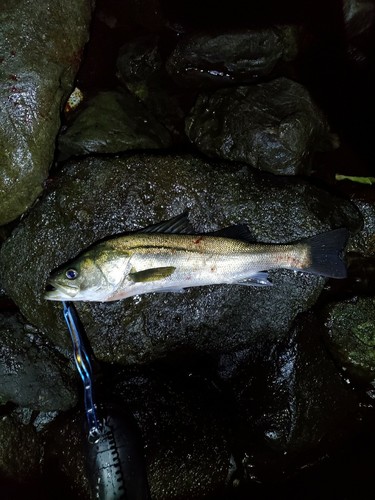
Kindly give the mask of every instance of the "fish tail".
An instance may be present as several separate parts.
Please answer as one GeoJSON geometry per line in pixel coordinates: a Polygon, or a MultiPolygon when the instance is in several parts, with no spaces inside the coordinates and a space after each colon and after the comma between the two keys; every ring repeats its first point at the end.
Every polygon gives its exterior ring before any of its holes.
{"type": "Polygon", "coordinates": [[[307,268],[303,269],[311,273],[333,278],[346,278],[347,274],[346,264],[343,259],[343,255],[349,236],[349,231],[345,228],[335,229],[312,237],[305,240],[305,243],[308,244],[310,251],[310,264],[307,268]]]}

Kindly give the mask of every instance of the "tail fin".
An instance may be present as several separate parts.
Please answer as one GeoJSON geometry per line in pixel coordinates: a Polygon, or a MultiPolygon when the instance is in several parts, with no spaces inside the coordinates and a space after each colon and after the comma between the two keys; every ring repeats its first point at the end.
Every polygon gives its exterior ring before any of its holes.
{"type": "Polygon", "coordinates": [[[343,253],[349,237],[349,232],[346,228],[341,228],[317,235],[307,239],[305,241],[310,247],[311,262],[310,267],[303,269],[314,274],[335,278],[345,278],[347,274],[346,266],[343,260],[343,253]]]}

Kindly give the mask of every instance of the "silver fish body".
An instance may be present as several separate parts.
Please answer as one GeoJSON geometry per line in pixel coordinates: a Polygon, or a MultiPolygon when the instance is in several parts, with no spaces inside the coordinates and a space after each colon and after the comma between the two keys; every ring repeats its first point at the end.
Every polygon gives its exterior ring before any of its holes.
{"type": "MultiPolygon", "coordinates": [[[[50,289],[44,294],[47,300],[114,301],[140,294],[155,292],[177,292],[189,287],[217,284],[232,284],[266,286],[272,284],[268,281],[266,270],[278,268],[284,268],[310,272],[335,277],[345,277],[345,267],[340,255],[348,236],[347,229],[338,229],[297,243],[277,245],[250,243],[246,226],[236,226],[207,235],[175,234],[174,230],[170,232],[168,224],[162,223],[161,228],[166,232],[158,233],[158,226],[153,226],[150,232],[144,231],[113,238],[95,245],[72,262],[53,274],[48,281],[50,289]]],[[[185,214],[170,221],[182,220],[185,214]]]]}

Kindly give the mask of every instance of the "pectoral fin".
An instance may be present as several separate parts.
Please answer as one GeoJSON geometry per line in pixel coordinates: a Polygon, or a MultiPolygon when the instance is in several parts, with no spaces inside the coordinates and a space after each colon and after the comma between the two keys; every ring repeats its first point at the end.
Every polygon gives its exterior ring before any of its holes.
{"type": "Polygon", "coordinates": [[[174,272],[176,268],[172,266],[168,266],[166,267],[152,268],[137,272],[130,272],[128,276],[132,281],[137,282],[146,282],[159,280],[165,278],[169,276],[174,272]]]}

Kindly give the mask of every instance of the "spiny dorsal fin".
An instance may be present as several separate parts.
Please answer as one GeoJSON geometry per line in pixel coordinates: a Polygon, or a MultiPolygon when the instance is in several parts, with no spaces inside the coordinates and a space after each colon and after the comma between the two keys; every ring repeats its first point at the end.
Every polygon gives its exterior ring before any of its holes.
{"type": "Polygon", "coordinates": [[[136,232],[143,233],[153,233],[176,234],[194,234],[194,230],[190,223],[188,219],[188,212],[186,211],[169,220],[158,223],[147,227],[136,232]]]}

